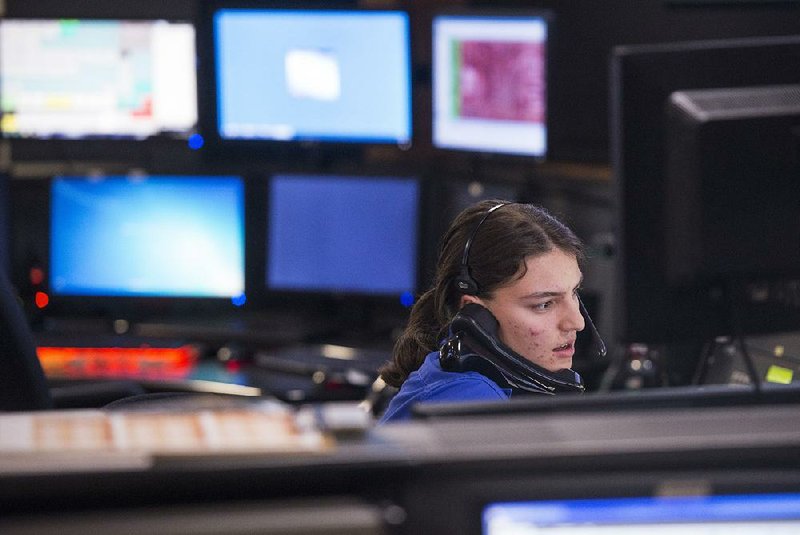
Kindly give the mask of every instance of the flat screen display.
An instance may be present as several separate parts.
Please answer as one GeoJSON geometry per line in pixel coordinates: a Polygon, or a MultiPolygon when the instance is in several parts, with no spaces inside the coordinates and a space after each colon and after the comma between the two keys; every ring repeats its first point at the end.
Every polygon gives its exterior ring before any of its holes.
{"type": "Polygon", "coordinates": [[[37,139],[128,138],[145,138],[162,135],[187,137],[197,126],[197,102],[195,34],[193,24],[158,20],[139,21],[56,19],[0,19],[0,129],[4,137],[37,139]]]}
{"type": "Polygon", "coordinates": [[[271,290],[376,295],[413,295],[417,280],[417,267],[419,203],[419,183],[415,178],[395,177],[373,177],[278,175],[271,178],[269,186],[269,201],[266,287],[271,290]]]}
{"type": "Polygon", "coordinates": [[[765,533],[788,534],[800,530],[800,494],[762,494],[756,495],[726,495],[695,497],[658,497],[593,499],[488,504],[483,513],[483,535],[530,535],[544,533],[555,535],[640,534],[651,533],[663,535],[734,533],[744,535],[752,535],[765,533]]]}
{"type": "Polygon", "coordinates": [[[548,19],[543,16],[438,15],[433,19],[433,52],[432,73],[433,95],[433,142],[436,147],[480,152],[516,154],[543,158],[547,151],[547,57],[548,19]]]}
{"type": "Polygon", "coordinates": [[[798,195],[798,95],[790,89],[800,83],[800,35],[618,46],[612,49],[610,59],[612,117],[612,154],[618,254],[613,257],[619,289],[614,299],[616,335],[626,343],[671,344],[674,350],[667,366],[674,371],[684,368],[687,385],[693,381],[691,367],[698,365],[702,346],[718,337],[796,331],[800,328],[800,308],[785,295],[794,295],[800,275],[800,222],[797,217],[798,195]]]}
{"type": "Polygon", "coordinates": [[[362,142],[409,144],[411,137],[411,111],[409,21],[406,13],[398,11],[366,11],[247,9],[229,9],[216,10],[213,17],[217,104],[217,129],[221,139],[293,141],[362,142]]]}
{"type": "Polygon", "coordinates": [[[245,291],[245,241],[244,186],[241,178],[232,176],[158,176],[136,177],[115,176],[99,178],[63,176],[53,179],[51,187],[51,211],[49,284],[53,295],[102,296],[194,297],[242,299],[245,291]]]}

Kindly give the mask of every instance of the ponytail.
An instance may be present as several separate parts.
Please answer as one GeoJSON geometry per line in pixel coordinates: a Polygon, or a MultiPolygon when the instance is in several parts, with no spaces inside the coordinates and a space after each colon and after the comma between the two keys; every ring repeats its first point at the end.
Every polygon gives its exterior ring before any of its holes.
{"type": "Polygon", "coordinates": [[[388,385],[399,388],[411,372],[419,368],[427,355],[438,347],[438,339],[441,328],[437,319],[435,303],[434,289],[432,288],[422,294],[411,310],[407,326],[395,343],[393,353],[393,360],[389,361],[379,369],[380,376],[388,385]]]}

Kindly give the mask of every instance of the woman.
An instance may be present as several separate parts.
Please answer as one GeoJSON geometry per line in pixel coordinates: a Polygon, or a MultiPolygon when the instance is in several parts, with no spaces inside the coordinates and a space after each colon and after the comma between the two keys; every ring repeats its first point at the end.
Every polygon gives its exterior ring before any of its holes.
{"type": "Polygon", "coordinates": [[[572,231],[543,208],[532,205],[499,201],[484,201],[466,209],[456,217],[443,237],[434,285],[420,297],[411,312],[407,327],[395,345],[393,359],[379,370],[386,384],[400,388],[382,417],[381,422],[409,419],[412,405],[418,402],[505,400],[518,390],[545,393],[584,390],[580,378],[571,369],[576,333],[585,327],[578,292],[583,277],[579,265],[583,258],[583,246],[572,231]]]}

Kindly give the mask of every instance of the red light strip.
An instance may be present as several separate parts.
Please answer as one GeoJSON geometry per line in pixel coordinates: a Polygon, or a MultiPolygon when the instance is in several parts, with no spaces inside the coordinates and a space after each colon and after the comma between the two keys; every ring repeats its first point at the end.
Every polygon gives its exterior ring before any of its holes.
{"type": "Polygon", "coordinates": [[[45,373],[52,377],[79,378],[110,377],[161,378],[182,378],[187,376],[196,364],[199,356],[199,348],[190,345],[172,348],[137,347],[133,348],[105,347],[38,347],[37,352],[45,373]]]}

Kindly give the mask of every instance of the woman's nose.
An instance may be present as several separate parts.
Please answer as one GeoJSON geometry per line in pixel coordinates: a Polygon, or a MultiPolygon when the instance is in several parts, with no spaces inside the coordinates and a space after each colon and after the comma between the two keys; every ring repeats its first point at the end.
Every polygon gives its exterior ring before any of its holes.
{"type": "Polygon", "coordinates": [[[580,309],[580,302],[577,296],[572,302],[568,308],[568,311],[563,321],[563,329],[567,331],[582,331],[585,327],[585,320],[580,309]]]}

